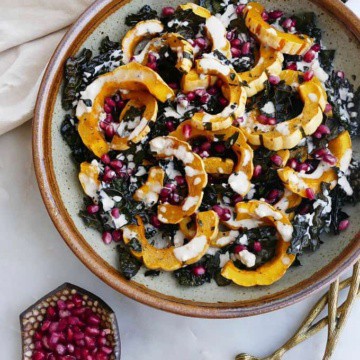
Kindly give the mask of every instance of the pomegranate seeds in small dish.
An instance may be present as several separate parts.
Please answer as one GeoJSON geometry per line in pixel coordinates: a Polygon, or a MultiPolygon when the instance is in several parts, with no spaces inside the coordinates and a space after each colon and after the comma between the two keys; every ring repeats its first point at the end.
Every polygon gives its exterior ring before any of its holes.
{"type": "Polygon", "coordinates": [[[111,308],[95,295],[83,289],[71,284],[66,283],[39,300],[20,315],[21,329],[23,345],[23,360],[74,360],[78,359],[97,360],[120,360],[120,340],[116,317],[111,308]]]}
{"type": "MultiPolygon", "coordinates": [[[[280,9],[266,9],[259,3],[226,1],[214,7],[202,0],[200,6],[188,2],[175,8],[166,5],[159,13],[147,6],[125,18],[129,28],[119,44],[105,37],[96,57],[86,48],[66,62],[62,105],[68,112],[61,126],[61,133],[79,167],[79,181],[87,197],[79,215],[87,226],[97,229],[99,246],[116,247],[119,273],[130,280],[145,266],[145,276],[161,276],[161,272],[171,272],[179,285],[200,286],[213,280],[220,286],[235,284],[245,287],[270,285],[283,277],[289,267],[320,247],[322,233],[338,234],[347,229],[351,221],[342,209],[345,204],[359,201],[359,163],[353,158],[352,139],[360,133],[359,118],[360,94],[341,71],[333,67],[335,51],[323,47],[321,32],[312,13],[287,14],[280,9]]],[[[60,340],[58,352],[67,351],[60,340]]],[[[45,350],[39,341],[40,352],[45,350]]]]}

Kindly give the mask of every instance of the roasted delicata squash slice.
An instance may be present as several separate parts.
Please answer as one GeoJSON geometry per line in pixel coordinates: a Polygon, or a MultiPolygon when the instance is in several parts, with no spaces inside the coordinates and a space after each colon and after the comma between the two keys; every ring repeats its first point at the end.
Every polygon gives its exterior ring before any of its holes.
{"type": "Polygon", "coordinates": [[[97,192],[99,191],[101,183],[99,179],[100,170],[97,162],[98,161],[94,160],[90,163],[86,162],[82,162],[80,166],[79,179],[82,187],[86,195],[94,199],[97,198],[97,192]]]}
{"type": "Polygon", "coordinates": [[[305,35],[290,34],[279,31],[262,19],[262,14],[265,8],[258,3],[251,2],[248,3],[243,12],[245,16],[245,23],[249,30],[259,39],[262,44],[269,46],[276,50],[289,55],[303,55],[308,51],[313,44],[313,39],[312,39],[305,35]]]}
{"type": "Polygon", "coordinates": [[[189,72],[193,65],[194,57],[194,50],[192,45],[181,35],[177,33],[166,33],[158,38],[151,40],[144,50],[146,52],[138,58],[142,58],[142,64],[146,65],[148,61],[148,57],[150,53],[158,53],[161,48],[165,46],[169,46],[172,51],[177,54],[177,62],[175,66],[178,70],[185,74],[189,72]]]}
{"type": "Polygon", "coordinates": [[[160,166],[155,166],[150,168],[147,180],[144,185],[143,185],[135,191],[133,198],[137,201],[141,201],[145,203],[149,207],[154,206],[158,201],[160,192],[163,187],[164,180],[165,176],[165,172],[160,166]]]}
{"type": "Polygon", "coordinates": [[[228,158],[212,157],[208,157],[210,158],[205,158],[203,159],[205,167],[206,172],[209,174],[225,174],[230,175],[233,171],[234,166],[234,162],[232,159],[228,158]]]}
{"type": "Polygon", "coordinates": [[[182,92],[186,94],[190,92],[192,92],[198,89],[205,89],[214,84],[215,84],[216,80],[217,80],[215,76],[213,76],[202,74],[197,73],[196,69],[191,69],[188,73],[183,75],[181,80],[181,84],[180,84],[182,92]]]}
{"type": "Polygon", "coordinates": [[[127,32],[122,41],[123,57],[123,61],[125,64],[129,62],[134,55],[137,46],[144,40],[148,38],[152,38],[158,36],[164,29],[164,25],[160,21],[155,19],[140,21],[132,28],[127,32]]]}
{"type": "Polygon", "coordinates": [[[221,53],[228,58],[231,58],[231,50],[230,52],[231,47],[230,43],[226,37],[227,32],[225,27],[221,21],[221,20],[214,16],[212,16],[206,19],[205,27],[206,33],[212,44],[212,51],[217,50],[221,53]]]}
{"type": "MultiPolygon", "coordinates": [[[[309,174],[297,172],[289,166],[278,170],[278,174],[285,186],[287,188],[292,192],[299,195],[304,198],[308,197],[307,193],[307,189],[311,189],[314,194],[321,192],[321,183],[324,182],[330,184],[330,190],[336,186],[338,178],[335,169],[325,162],[321,161],[314,172],[309,174]]],[[[334,165],[345,172],[349,167],[352,155],[352,147],[350,135],[347,131],[343,131],[339,136],[328,143],[328,148],[333,155],[337,158],[337,163],[334,165]]]]}
{"type": "Polygon", "coordinates": [[[234,139],[231,148],[234,152],[237,158],[237,162],[233,167],[232,173],[228,180],[229,184],[233,190],[243,196],[245,196],[249,191],[251,187],[250,181],[253,174],[253,149],[247,144],[246,139],[241,129],[232,126],[224,130],[215,131],[201,130],[197,129],[191,121],[190,119],[181,123],[174,132],[170,133],[171,136],[183,141],[187,141],[190,139],[198,137],[205,137],[214,142],[220,140],[225,141],[230,139],[234,139]],[[191,128],[190,137],[186,137],[184,134],[184,127],[189,127],[190,124],[191,128]]]}
{"type": "Polygon", "coordinates": [[[120,89],[133,90],[146,90],[162,103],[174,97],[174,92],[162,79],[158,74],[149,68],[135,62],[132,62],[128,64],[117,68],[113,71],[100,76],[87,87],[82,93],[82,99],[80,99],[76,109],[76,115],[79,120],[78,131],[84,143],[96,156],[100,157],[110,150],[110,145],[104,137],[98,126],[100,115],[103,111],[103,107],[105,98],[114,94],[120,89]]]}
{"type": "Polygon", "coordinates": [[[248,71],[240,73],[238,73],[242,82],[246,82],[247,86],[244,86],[248,97],[251,97],[261,91],[265,88],[265,83],[270,75],[274,75],[278,76],[282,70],[282,65],[284,58],[282,53],[264,45],[260,45],[259,56],[255,67],[248,71]]]}
{"type": "Polygon", "coordinates": [[[234,242],[238,236],[239,235],[239,231],[237,230],[231,230],[229,231],[219,231],[217,237],[213,240],[212,240],[210,244],[212,247],[216,247],[221,248],[226,246],[234,242]]]}
{"type": "Polygon", "coordinates": [[[137,92],[133,91],[122,95],[123,99],[128,99],[130,100],[125,106],[120,115],[120,124],[111,142],[111,149],[116,150],[126,150],[133,144],[139,143],[150,131],[149,122],[155,122],[157,117],[158,107],[157,100],[151,94],[144,92],[137,92]],[[129,110],[134,107],[139,108],[146,107],[142,115],[142,116],[129,122],[125,122],[124,118],[129,110]]]}
{"type": "Polygon", "coordinates": [[[216,76],[220,78],[224,82],[224,86],[226,89],[225,93],[228,94],[228,99],[229,104],[223,109],[221,113],[213,115],[205,112],[198,112],[194,114],[191,120],[195,127],[199,129],[203,129],[215,131],[225,129],[232,125],[233,119],[243,115],[245,110],[246,98],[247,100],[245,89],[241,86],[240,81],[234,69],[226,65],[219,60],[213,57],[205,57],[196,61],[196,68],[198,73],[216,76]]]}
{"type": "Polygon", "coordinates": [[[136,216],[137,225],[130,225],[123,228],[124,243],[128,243],[135,239],[141,244],[141,251],[132,250],[133,255],[142,260],[144,264],[148,269],[169,271],[173,271],[178,269],[185,265],[189,265],[194,263],[201,259],[206,252],[209,246],[211,240],[217,236],[218,228],[218,218],[215,212],[209,211],[198,213],[196,217],[196,233],[187,244],[177,247],[172,246],[163,249],[159,249],[149,243],[145,236],[145,228],[142,220],[140,216],[136,216]]]}
{"type": "Polygon", "coordinates": [[[280,211],[263,201],[252,200],[246,203],[242,201],[236,205],[236,220],[244,227],[249,228],[264,225],[272,226],[276,228],[278,235],[278,239],[274,257],[270,260],[256,269],[243,270],[236,267],[232,260],[226,263],[221,272],[222,276],[232,281],[238,285],[247,287],[261,285],[269,285],[277,281],[284,276],[285,273],[295,259],[295,255],[287,253],[293,233],[293,227],[290,222],[288,217],[280,211]]]}
{"type": "Polygon", "coordinates": [[[285,188],[283,196],[273,205],[274,208],[281,211],[286,214],[290,217],[291,214],[287,214],[287,210],[292,209],[296,207],[301,204],[302,198],[302,197],[297,194],[292,192],[289,190],[285,188]]]}
{"type": "Polygon", "coordinates": [[[186,239],[190,239],[194,237],[196,232],[196,224],[192,217],[188,216],[181,220],[181,221],[179,224],[179,228],[184,235],[186,239]]]}
{"type": "Polygon", "coordinates": [[[202,202],[203,194],[203,189],[207,184],[207,176],[202,159],[196,154],[191,151],[191,146],[187,143],[171,136],[165,136],[161,137],[157,137],[150,141],[150,150],[157,158],[170,158],[174,157],[183,162],[185,166],[185,177],[188,187],[188,194],[182,205],[174,205],[167,203],[158,206],[158,217],[160,221],[164,223],[177,224],[184,218],[191,215],[197,211],[202,202]]]}
{"type": "Polygon", "coordinates": [[[248,140],[253,145],[262,145],[271,150],[277,151],[283,149],[290,149],[298,145],[304,135],[309,135],[313,134],[321,123],[323,118],[323,111],[326,105],[326,98],[324,95],[324,91],[318,79],[314,77],[312,80],[300,84],[299,78],[303,73],[286,69],[279,74],[280,79],[290,86],[296,87],[301,99],[304,104],[302,113],[296,117],[285,121],[275,125],[266,125],[262,124],[257,120],[259,113],[256,109],[249,113],[246,119],[241,125],[248,140]]]}
{"type": "Polygon", "coordinates": [[[211,12],[207,9],[193,3],[188,3],[180,5],[179,4],[179,8],[180,8],[183,10],[187,10],[191,9],[194,14],[204,18],[206,19],[211,17],[211,12]]]}

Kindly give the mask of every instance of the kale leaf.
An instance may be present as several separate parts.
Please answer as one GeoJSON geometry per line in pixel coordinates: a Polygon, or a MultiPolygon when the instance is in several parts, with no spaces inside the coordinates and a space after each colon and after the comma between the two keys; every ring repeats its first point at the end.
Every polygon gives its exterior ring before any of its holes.
{"type": "Polygon", "coordinates": [[[158,18],[157,13],[156,11],[152,9],[149,5],[145,5],[138,11],[140,12],[130,14],[126,16],[125,20],[125,24],[128,26],[135,26],[138,22],[146,20],[156,19],[158,18]]]}
{"type": "Polygon", "coordinates": [[[324,49],[319,52],[319,61],[322,68],[328,73],[332,72],[334,61],[336,51],[334,50],[333,50],[324,49]]]}
{"type": "Polygon", "coordinates": [[[301,33],[309,36],[315,38],[316,43],[320,43],[320,42],[322,35],[321,29],[317,27],[317,18],[314,12],[306,12],[301,14],[295,15],[293,17],[296,21],[296,30],[301,33]]]}
{"type": "Polygon", "coordinates": [[[142,265],[141,262],[136,259],[131,253],[129,249],[125,244],[121,243],[116,248],[118,253],[119,263],[119,271],[125,278],[129,280],[134,276],[136,275],[142,265]]]}
{"type": "MultiPolygon", "coordinates": [[[[225,7],[221,5],[226,2],[222,0],[199,0],[199,5],[210,10],[213,14],[220,13],[224,12],[225,8],[225,7]]],[[[229,3],[231,2],[230,0],[229,3]]]]}

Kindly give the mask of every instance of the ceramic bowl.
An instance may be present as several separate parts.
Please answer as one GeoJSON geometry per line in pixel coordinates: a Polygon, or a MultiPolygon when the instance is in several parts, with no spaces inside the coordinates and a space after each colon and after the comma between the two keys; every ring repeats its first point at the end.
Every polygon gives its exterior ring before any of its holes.
{"type": "MultiPolygon", "coordinates": [[[[109,35],[111,40],[120,40],[127,30],[124,21],[126,15],[139,10],[145,4],[140,0],[101,0],[94,3],[69,30],[55,52],[49,64],[42,83],[37,102],[33,131],[34,160],[38,182],[47,209],[56,227],[66,242],[80,260],[93,272],[105,282],[118,291],[142,303],[171,312],[189,316],[215,318],[223,318],[247,316],[278,309],[302,299],[329,283],[354,262],[360,256],[359,232],[359,208],[351,208],[347,210],[352,216],[351,228],[337,237],[326,236],[326,240],[317,252],[301,256],[302,267],[291,268],[280,281],[268,287],[243,288],[234,285],[224,288],[219,287],[213,282],[197,288],[186,288],[178,286],[171,274],[162,274],[157,278],[144,277],[140,271],[132,281],[125,280],[117,271],[117,255],[114,247],[103,245],[99,233],[85,227],[77,214],[82,205],[83,193],[77,178],[77,171],[69,156],[69,149],[62,139],[59,129],[65,113],[61,106],[60,97],[64,64],[68,57],[75,54],[83,47],[90,48],[95,53],[104,34],[109,35]]],[[[360,74],[360,20],[339,0],[286,0],[259,1],[265,5],[279,8],[289,13],[305,11],[313,11],[318,15],[320,27],[324,30],[324,42],[327,47],[337,49],[335,68],[343,69],[348,76],[360,74]]],[[[157,10],[166,5],[175,6],[186,1],[172,0],[163,3],[156,0],[148,0],[146,3],[157,10]]],[[[360,83],[357,75],[356,86],[360,83]]]]}

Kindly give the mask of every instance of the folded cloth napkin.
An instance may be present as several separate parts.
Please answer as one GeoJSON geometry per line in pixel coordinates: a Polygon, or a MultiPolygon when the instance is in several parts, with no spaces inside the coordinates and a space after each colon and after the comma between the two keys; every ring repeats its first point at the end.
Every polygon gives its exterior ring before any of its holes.
{"type": "Polygon", "coordinates": [[[20,125],[32,117],[36,98],[38,90],[44,70],[55,48],[65,33],[66,28],[95,0],[0,0],[0,7],[0,135],[20,125]]]}

